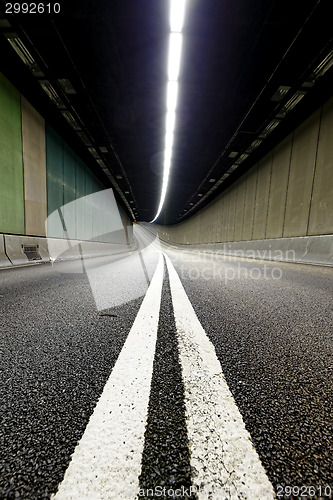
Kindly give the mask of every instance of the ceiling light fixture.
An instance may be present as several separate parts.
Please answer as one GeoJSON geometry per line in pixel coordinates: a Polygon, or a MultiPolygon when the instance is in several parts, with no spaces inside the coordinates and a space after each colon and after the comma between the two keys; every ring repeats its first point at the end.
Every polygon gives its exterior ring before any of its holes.
{"type": "Polygon", "coordinates": [[[81,140],[86,146],[91,146],[91,142],[90,140],[84,132],[80,131],[78,131],[77,134],[78,136],[81,140]]]}
{"type": "Polygon", "coordinates": [[[248,148],[247,147],[246,153],[250,153],[251,152],[255,149],[263,142],[262,139],[256,139],[256,140],[252,142],[248,148]]]}
{"type": "Polygon", "coordinates": [[[77,122],[71,112],[67,110],[63,110],[62,113],[62,114],[67,121],[75,131],[81,130],[81,127],[77,122]]]}
{"type": "Polygon", "coordinates": [[[241,163],[246,159],[247,159],[249,155],[248,153],[245,153],[241,155],[240,156],[236,161],[235,164],[239,165],[241,163]]]}
{"type": "Polygon", "coordinates": [[[91,147],[88,147],[88,149],[91,155],[95,158],[99,158],[99,155],[95,148],[91,147]]]}
{"type": "Polygon", "coordinates": [[[34,58],[31,54],[28,49],[23,42],[16,33],[5,33],[5,36],[10,44],[17,54],[21,59],[26,66],[27,66],[34,76],[39,77],[43,77],[44,75],[40,69],[34,58]]]}
{"type": "Polygon", "coordinates": [[[161,195],[157,212],[151,223],[155,222],[159,216],[163,207],[168,187],[169,175],[171,165],[176,117],[178,94],[179,86],[178,82],[181,63],[183,35],[182,34],[186,4],[186,0],[170,0],[170,26],[169,47],[167,72],[168,76],[166,102],[166,107],[167,111],[166,118],[164,148],[164,154],[163,177],[161,195]]]}
{"type": "Polygon", "coordinates": [[[42,88],[47,95],[50,99],[56,106],[59,109],[65,109],[65,105],[52,85],[48,80],[40,80],[39,82],[42,88]]]}
{"type": "Polygon", "coordinates": [[[58,79],[58,83],[59,83],[62,89],[65,93],[70,95],[72,94],[76,94],[76,92],[74,88],[69,79],[63,78],[62,79],[58,79]]]}
{"type": "Polygon", "coordinates": [[[271,100],[272,101],[280,102],[286,95],[289,91],[291,87],[289,86],[279,86],[279,87],[272,97],[271,100]]]}
{"type": "Polygon", "coordinates": [[[320,78],[321,77],[332,67],[333,63],[333,49],[321,62],[316,68],[313,72],[314,75],[316,79],[320,78]]]}
{"type": "Polygon", "coordinates": [[[273,119],[265,128],[261,133],[259,136],[259,138],[263,139],[265,138],[279,125],[280,121],[280,120],[273,119]]]}
{"type": "Polygon", "coordinates": [[[276,118],[284,118],[299,102],[303,99],[306,94],[306,91],[297,91],[286,103],[279,112],[276,116],[278,117],[276,118]]]}

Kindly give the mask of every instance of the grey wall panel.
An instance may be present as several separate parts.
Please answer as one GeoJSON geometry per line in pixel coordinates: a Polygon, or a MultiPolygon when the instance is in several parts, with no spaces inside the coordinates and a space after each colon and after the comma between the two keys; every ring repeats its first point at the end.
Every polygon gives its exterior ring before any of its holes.
{"type": "Polygon", "coordinates": [[[229,210],[229,199],[228,194],[224,194],[222,197],[221,201],[222,209],[221,232],[222,240],[220,241],[227,241],[228,230],[229,210]]]}
{"type": "Polygon", "coordinates": [[[237,186],[235,185],[231,187],[229,194],[229,208],[228,227],[228,231],[227,235],[228,241],[234,241],[235,216],[236,211],[237,193],[237,186]]]}
{"type": "Polygon", "coordinates": [[[47,206],[46,169],[45,134],[45,121],[23,96],[21,100],[22,126],[22,139],[23,155],[24,177],[25,217],[25,234],[32,235],[46,236],[47,206]]]}
{"type": "Polygon", "coordinates": [[[313,189],[308,234],[312,235],[329,234],[333,233],[333,149],[332,145],[333,141],[333,98],[324,106],[322,117],[318,147],[317,160],[313,189]]]}
{"type": "Polygon", "coordinates": [[[218,198],[215,201],[215,212],[216,216],[215,225],[215,241],[220,241],[221,239],[221,204],[218,198]]]}
{"type": "Polygon", "coordinates": [[[287,189],[288,184],[291,155],[292,135],[289,135],[286,139],[281,142],[274,150],[273,156],[271,178],[270,192],[266,230],[266,238],[279,238],[283,236],[284,221],[286,205],[287,189]]]}
{"type": "Polygon", "coordinates": [[[236,210],[235,217],[235,224],[234,241],[238,241],[242,240],[243,224],[244,212],[245,192],[246,184],[243,178],[241,178],[238,183],[237,192],[236,210]]]}
{"type": "Polygon", "coordinates": [[[222,235],[223,231],[222,229],[223,215],[222,202],[221,198],[218,198],[216,202],[217,208],[217,218],[216,237],[216,241],[221,242],[222,240],[222,235]]]}
{"type": "Polygon", "coordinates": [[[242,240],[252,240],[253,225],[254,217],[255,199],[256,195],[257,173],[258,168],[255,165],[246,175],[245,180],[246,184],[245,193],[245,203],[243,225],[243,231],[242,240]]]}
{"type": "Polygon", "coordinates": [[[283,236],[305,236],[307,233],[309,213],[317,149],[319,128],[320,110],[318,110],[294,132],[287,197],[284,231],[283,236]]]}
{"type": "MultiPolygon", "coordinates": [[[[207,209],[205,208],[201,213],[201,215],[199,221],[199,226],[201,229],[201,235],[203,239],[207,242],[209,242],[209,234],[211,230],[210,223],[210,221],[208,221],[207,214],[207,209]]],[[[190,236],[191,235],[188,235],[188,239],[190,236]]]]}
{"type": "Polygon", "coordinates": [[[252,239],[265,239],[267,218],[269,194],[270,192],[271,172],[272,156],[270,152],[260,163],[258,168],[256,192],[252,239]]]}
{"type": "Polygon", "coordinates": [[[208,207],[207,214],[207,215],[210,220],[211,229],[211,233],[209,236],[209,241],[212,242],[216,241],[216,237],[218,221],[218,208],[216,202],[212,202],[212,204],[208,207]]]}

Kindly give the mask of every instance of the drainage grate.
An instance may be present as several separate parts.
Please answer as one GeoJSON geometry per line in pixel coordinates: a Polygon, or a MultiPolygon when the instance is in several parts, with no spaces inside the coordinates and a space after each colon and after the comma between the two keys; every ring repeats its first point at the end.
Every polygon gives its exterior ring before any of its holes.
{"type": "Polygon", "coordinates": [[[25,253],[29,261],[40,260],[42,260],[38,250],[39,246],[40,245],[22,245],[23,252],[25,253]]]}

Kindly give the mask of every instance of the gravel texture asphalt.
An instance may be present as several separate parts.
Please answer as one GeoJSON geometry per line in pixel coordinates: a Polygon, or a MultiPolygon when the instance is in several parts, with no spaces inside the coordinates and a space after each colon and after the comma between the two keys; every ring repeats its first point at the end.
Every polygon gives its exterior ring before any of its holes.
{"type": "Polygon", "coordinates": [[[191,484],[191,472],[185,415],[184,392],[181,369],[179,362],[177,338],[168,274],[166,267],[162,291],[160,315],[155,354],[148,412],[148,417],[145,435],[145,444],[142,459],[142,469],[140,479],[140,497],[161,498],[161,493],[164,489],[170,491],[175,490],[188,492],[188,498],[196,498],[193,494],[189,495],[191,484]]]}
{"type": "MultiPolygon", "coordinates": [[[[64,474],[76,445],[84,431],[90,416],[122,348],[142,301],[142,297],[101,312],[116,315],[103,317],[98,309],[86,274],[77,272],[79,263],[60,263],[53,266],[49,264],[1,271],[0,277],[1,338],[0,342],[1,364],[0,487],[0,498],[19,498],[32,499],[47,498],[55,491],[64,474]]],[[[132,265],[131,272],[133,279],[142,269],[135,270],[132,265]]],[[[94,264],[98,265],[98,259],[93,259],[94,264]]]]}
{"type": "MultiPolygon", "coordinates": [[[[174,265],[197,315],[214,346],[225,376],[258,453],[279,498],[333,498],[333,315],[332,311],[333,269],[324,267],[202,256],[168,249],[167,253],[174,265]]],[[[113,272],[105,260],[92,259],[83,273],[78,264],[60,263],[0,271],[1,351],[0,499],[38,499],[50,497],[62,479],[76,445],[82,434],[125,341],[142,301],[142,290],[148,286],[157,262],[157,251],[146,249],[150,238],[143,238],[136,257],[130,258],[127,275],[115,288],[122,297],[115,306],[101,310],[97,307],[96,292],[110,282],[113,272]],[[94,266],[103,270],[94,274],[94,266]],[[95,279],[92,287],[89,274],[95,279]]],[[[165,277],[140,481],[140,487],[191,485],[181,375],[178,358],[176,334],[168,281],[165,277]]],[[[118,265],[125,265],[123,256],[118,265]]]]}
{"type": "Polygon", "coordinates": [[[239,408],[257,451],[279,498],[333,498],[333,275],[333,270],[327,267],[215,257],[174,251],[168,251],[198,317],[214,346],[228,384],[239,408]]]}

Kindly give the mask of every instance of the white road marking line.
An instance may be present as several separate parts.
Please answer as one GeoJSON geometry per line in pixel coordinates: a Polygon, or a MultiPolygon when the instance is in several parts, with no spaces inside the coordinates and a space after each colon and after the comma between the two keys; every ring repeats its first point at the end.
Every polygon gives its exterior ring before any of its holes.
{"type": "Polygon", "coordinates": [[[152,280],[126,341],[81,439],[76,448],[69,466],[56,494],[53,498],[57,500],[78,499],[100,500],[123,499],[135,499],[139,491],[139,477],[141,470],[141,461],[144,444],[144,437],[147,415],[158,325],[164,269],[163,258],[161,254],[152,280]]]}
{"type": "Polygon", "coordinates": [[[274,491],[251,441],[250,435],[246,429],[245,425],[224,377],[220,363],[216,355],[214,346],[208,338],[196,315],[179,278],[169,258],[165,254],[169,275],[171,292],[178,338],[180,363],[181,362],[184,387],[188,436],[193,470],[192,482],[198,493],[199,500],[209,499],[275,499],[274,491]]]}

